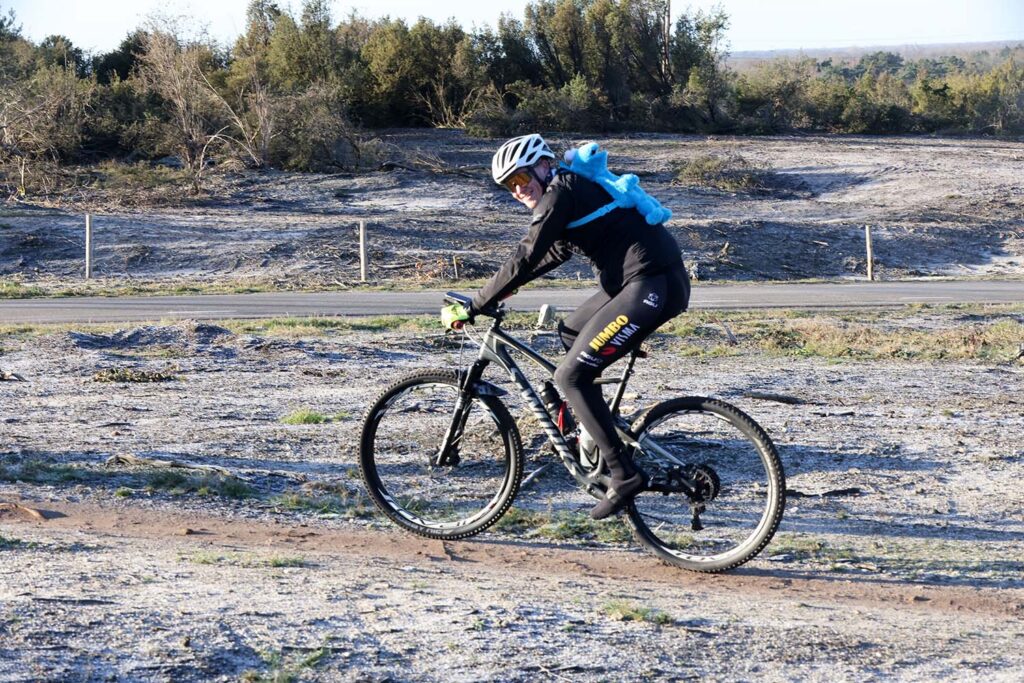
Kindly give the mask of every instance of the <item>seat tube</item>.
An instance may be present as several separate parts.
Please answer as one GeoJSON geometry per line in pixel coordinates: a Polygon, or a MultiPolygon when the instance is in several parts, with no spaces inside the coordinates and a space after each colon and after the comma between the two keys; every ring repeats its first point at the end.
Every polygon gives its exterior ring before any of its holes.
{"type": "Polygon", "coordinates": [[[609,405],[613,415],[618,415],[621,401],[624,395],[627,382],[632,372],[637,356],[636,349],[630,353],[628,361],[623,371],[613,399],[609,405]]]}

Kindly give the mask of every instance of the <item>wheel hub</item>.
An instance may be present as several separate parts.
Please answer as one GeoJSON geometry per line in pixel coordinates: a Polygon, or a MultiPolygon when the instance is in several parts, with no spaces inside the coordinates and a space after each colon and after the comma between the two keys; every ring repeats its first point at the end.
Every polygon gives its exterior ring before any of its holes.
{"type": "Polygon", "coordinates": [[[715,499],[721,490],[721,484],[720,479],[714,469],[705,464],[705,465],[690,466],[688,475],[694,485],[696,497],[700,502],[708,502],[715,499]]]}
{"type": "Polygon", "coordinates": [[[672,465],[674,466],[652,468],[649,490],[665,494],[676,493],[684,493],[696,503],[702,503],[710,501],[716,498],[721,488],[720,480],[714,469],[707,465],[672,465]]]}

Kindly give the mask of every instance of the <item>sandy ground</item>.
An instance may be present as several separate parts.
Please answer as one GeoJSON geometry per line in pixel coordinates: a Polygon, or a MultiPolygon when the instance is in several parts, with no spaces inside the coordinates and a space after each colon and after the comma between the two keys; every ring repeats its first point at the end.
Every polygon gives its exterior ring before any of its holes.
{"type": "MultiPolygon", "coordinates": [[[[344,285],[359,279],[357,221],[368,221],[372,280],[418,281],[455,278],[455,257],[460,278],[489,275],[528,225],[525,211],[488,178],[489,157],[498,141],[472,138],[458,131],[394,131],[382,136],[401,165],[362,175],[309,175],[282,173],[213,173],[208,197],[190,201],[176,192],[155,206],[144,193],[87,190],[74,193],[57,209],[28,204],[0,208],[0,275],[51,283],[78,282],[82,272],[84,212],[95,214],[97,276],[144,281],[188,278],[344,285]]],[[[1024,272],[1024,192],[1019,181],[1024,142],[919,137],[776,137],[750,138],[640,135],[602,140],[611,153],[613,169],[639,173],[645,186],[675,212],[669,224],[699,280],[742,280],[864,276],[865,270],[864,225],[872,225],[877,274],[884,278],[939,275],[1020,277],[1024,272]],[[773,170],[762,190],[740,194],[674,183],[676,167],[703,155],[736,156],[773,170]]],[[[575,259],[552,275],[570,278],[589,276],[589,267],[575,259]]],[[[551,139],[555,149],[563,150],[582,141],[568,137],[551,139]]]]}
{"type": "MultiPolygon", "coordinates": [[[[676,338],[658,337],[627,398],[632,407],[672,394],[708,394],[737,403],[766,427],[779,445],[791,488],[785,519],[774,541],[756,560],[725,576],[702,576],[662,565],[631,543],[494,531],[467,542],[441,543],[408,537],[365,510],[354,460],[360,413],[385,383],[406,370],[455,363],[459,352],[439,347],[435,334],[348,332],[294,339],[235,335],[215,326],[186,324],[131,328],[116,334],[63,333],[4,342],[3,369],[23,375],[28,382],[0,382],[0,499],[42,511],[42,521],[19,509],[0,510],[0,680],[235,680],[240,677],[315,680],[978,680],[1015,681],[1023,678],[1024,538],[1022,367],[1006,362],[867,362],[775,357],[752,351],[725,357],[683,358],[676,338]],[[105,463],[116,454],[222,467],[244,479],[253,495],[245,498],[172,492],[151,483],[158,470],[105,463]],[[108,367],[159,370],[172,366],[177,380],[152,384],[96,382],[93,375],[108,367]],[[282,497],[329,490],[341,495],[337,507],[289,509],[282,497]],[[303,406],[336,417],[324,425],[286,425],[280,417],[303,406]],[[744,398],[751,390],[799,397],[799,406],[744,398]]],[[[576,514],[591,504],[558,469],[522,491],[517,508],[576,514]]],[[[551,459],[539,436],[523,421],[529,473],[551,459]]],[[[955,312],[907,321],[918,328],[965,324],[955,312]]],[[[554,341],[541,335],[536,342],[550,352],[554,341]]]]}

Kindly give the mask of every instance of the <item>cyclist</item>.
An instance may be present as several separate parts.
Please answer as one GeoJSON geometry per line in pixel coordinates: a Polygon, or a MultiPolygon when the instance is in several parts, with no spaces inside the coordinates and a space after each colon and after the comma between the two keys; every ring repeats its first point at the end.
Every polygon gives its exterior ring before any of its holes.
{"type": "Polygon", "coordinates": [[[559,266],[577,252],[589,258],[598,276],[600,290],[558,325],[558,332],[567,353],[553,376],[579,421],[595,441],[612,479],[605,498],[590,511],[593,519],[603,519],[619,511],[648,484],[646,475],[636,467],[629,450],[616,433],[613,417],[596,380],[609,365],[631,351],[662,324],[687,309],[691,285],[677,243],[662,224],[650,226],[636,209],[615,208],[605,213],[612,196],[596,183],[556,165],[554,153],[539,134],[511,138],[500,147],[492,159],[492,177],[533,213],[530,228],[511,256],[473,298],[468,310],[457,304],[444,308],[441,318],[448,327],[456,327],[510,294],[520,286],[559,266]]]}

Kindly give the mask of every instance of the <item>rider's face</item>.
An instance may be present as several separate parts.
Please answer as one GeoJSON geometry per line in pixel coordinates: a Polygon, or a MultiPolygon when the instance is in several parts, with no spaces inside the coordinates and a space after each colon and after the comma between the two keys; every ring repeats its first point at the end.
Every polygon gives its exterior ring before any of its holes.
{"type": "Polygon", "coordinates": [[[545,159],[542,160],[535,164],[531,173],[531,181],[526,185],[516,185],[513,190],[513,197],[532,210],[536,207],[544,193],[544,189],[541,185],[537,177],[546,177],[550,170],[550,163],[545,159]]]}

